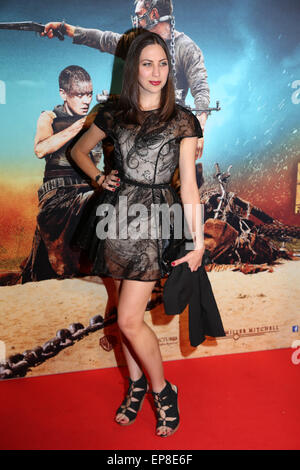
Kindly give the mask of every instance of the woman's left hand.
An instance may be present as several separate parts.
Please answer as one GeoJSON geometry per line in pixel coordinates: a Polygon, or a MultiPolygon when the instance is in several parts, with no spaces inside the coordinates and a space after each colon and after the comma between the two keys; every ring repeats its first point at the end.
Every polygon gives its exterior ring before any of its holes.
{"type": "Polygon", "coordinates": [[[196,250],[193,250],[188,253],[184,256],[176,260],[175,260],[171,263],[173,267],[178,265],[184,262],[187,262],[191,271],[197,271],[197,269],[201,266],[204,253],[205,249],[205,245],[201,248],[196,250]]]}

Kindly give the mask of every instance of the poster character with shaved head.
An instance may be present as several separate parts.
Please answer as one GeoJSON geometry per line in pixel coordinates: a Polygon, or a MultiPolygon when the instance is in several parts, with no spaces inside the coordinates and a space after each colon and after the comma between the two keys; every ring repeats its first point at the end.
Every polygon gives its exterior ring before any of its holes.
{"type": "MultiPolygon", "coordinates": [[[[71,65],[62,70],[59,76],[59,92],[63,102],[50,110],[43,111],[38,118],[37,127],[34,143],[34,150],[37,157],[45,160],[43,183],[38,190],[39,209],[34,237],[31,252],[24,264],[22,271],[22,283],[60,277],[67,277],[79,274],[80,253],[71,247],[70,241],[83,209],[94,191],[90,181],[68,156],[68,146],[83,128],[93,95],[93,88],[90,76],[86,70],[76,65],[71,65]]],[[[90,151],[90,158],[95,164],[99,164],[101,156],[101,146],[90,151]]]]}

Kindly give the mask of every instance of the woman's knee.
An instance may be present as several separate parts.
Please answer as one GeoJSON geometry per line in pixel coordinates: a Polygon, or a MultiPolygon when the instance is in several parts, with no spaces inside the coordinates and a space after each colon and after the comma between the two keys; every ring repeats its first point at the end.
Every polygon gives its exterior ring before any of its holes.
{"type": "Polygon", "coordinates": [[[137,334],[143,323],[143,319],[136,311],[136,314],[135,314],[131,312],[130,313],[122,311],[122,309],[118,309],[118,325],[121,331],[127,336],[133,335],[137,334]]]}
{"type": "Polygon", "coordinates": [[[155,282],[149,283],[145,283],[141,281],[137,281],[123,280],[118,305],[118,325],[122,332],[127,336],[138,334],[144,323],[144,319],[145,311],[148,299],[154,286],[155,282]]]}

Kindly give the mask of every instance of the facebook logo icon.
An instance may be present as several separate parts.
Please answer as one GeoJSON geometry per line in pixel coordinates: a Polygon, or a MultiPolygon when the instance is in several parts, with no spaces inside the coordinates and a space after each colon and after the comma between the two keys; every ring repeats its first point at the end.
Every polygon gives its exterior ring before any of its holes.
{"type": "Polygon", "coordinates": [[[298,332],[299,330],[299,329],[298,325],[296,325],[292,327],[292,331],[294,332],[298,332]]]}

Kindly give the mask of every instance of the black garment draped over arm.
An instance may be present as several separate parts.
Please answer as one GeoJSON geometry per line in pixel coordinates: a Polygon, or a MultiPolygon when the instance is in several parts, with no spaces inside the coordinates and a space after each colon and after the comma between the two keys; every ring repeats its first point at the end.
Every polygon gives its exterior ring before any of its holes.
{"type": "MultiPolygon", "coordinates": [[[[226,336],[218,308],[214,296],[209,279],[203,264],[199,267],[197,271],[191,271],[187,263],[181,263],[173,268],[164,285],[163,294],[163,300],[166,314],[171,315],[181,314],[189,303],[189,337],[191,346],[196,347],[205,340],[205,336],[220,337],[226,336]]],[[[183,256],[187,253],[183,245],[177,257],[177,259],[183,256]]]]}

